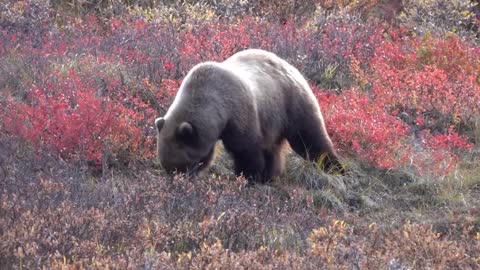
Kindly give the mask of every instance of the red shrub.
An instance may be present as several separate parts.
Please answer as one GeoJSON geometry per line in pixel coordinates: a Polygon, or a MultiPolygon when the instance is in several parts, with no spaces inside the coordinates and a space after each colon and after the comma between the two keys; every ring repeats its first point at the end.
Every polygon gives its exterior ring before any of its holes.
{"type": "Polygon", "coordinates": [[[367,95],[357,90],[348,90],[339,95],[335,95],[320,91],[317,95],[322,107],[325,118],[326,124],[332,137],[340,151],[356,157],[360,159],[365,159],[369,162],[382,168],[391,168],[403,164],[406,160],[410,152],[410,148],[406,142],[408,131],[408,126],[399,119],[387,113],[383,108],[382,104],[378,104],[367,95]]]}
{"type": "Polygon", "coordinates": [[[369,77],[357,64],[352,66],[353,71],[362,82],[369,80],[372,85],[371,94],[354,90],[345,91],[337,96],[326,93],[318,93],[325,115],[327,125],[341,150],[367,160],[379,167],[389,168],[412,164],[420,171],[436,174],[448,173],[459,159],[459,155],[464,151],[471,149],[472,144],[468,142],[469,129],[473,126],[471,122],[480,111],[480,88],[477,76],[480,65],[479,51],[470,47],[453,37],[446,40],[406,38],[401,34],[393,33],[394,42],[385,41],[382,46],[378,47],[372,62],[373,73],[369,77]]]}
{"type": "Polygon", "coordinates": [[[189,70],[195,64],[205,61],[222,61],[238,51],[248,48],[252,46],[252,39],[265,32],[266,25],[257,22],[253,19],[247,17],[237,24],[233,24],[220,21],[210,21],[204,22],[180,36],[180,46],[179,50],[182,62],[181,67],[182,70],[189,70]]]}
{"type": "Polygon", "coordinates": [[[180,86],[181,82],[176,80],[167,79],[163,79],[161,83],[160,90],[156,92],[156,97],[161,106],[165,108],[170,104],[172,103],[175,96],[180,86]]]}
{"type": "Polygon", "coordinates": [[[95,88],[91,86],[72,71],[67,78],[61,78],[57,85],[49,84],[45,86],[34,86],[28,94],[27,102],[21,102],[10,99],[1,115],[4,125],[4,130],[25,139],[40,148],[52,150],[66,158],[85,158],[98,164],[107,151],[116,154],[120,151],[125,151],[141,156],[150,155],[148,149],[151,143],[151,139],[144,138],[141,125],[145,123],[146,117],[152,119],[152,111],[133,97],[128,97],[134,104],[122,104],[121,96],[117,92],[111,96],[100,96],[95,88]]]}
{"type": "Polygon", "coordinates": [[[431,151],[432,157],[428,157],[423,160],[441,171],[446,172],[453,166],[458,159],[458,153],[471,148],[468,138],[472,129],[475,116],[480,113],[480,87],[478,79],[478,70],[480,70],[480,51],[452,36],[444,40],[427,37],[422,40],[409,37],[399,37],[390,42],[386,41],[377,51],[372,63],[373,100],[393,115],[400,113],[406,116],[404,120],[411,125],[416,135],[422,134],[420,142],[420,150],[431,151]],[[442,169],[437,166],[442,163],[442,169]]]}
{"type": "Polygon", "coordinates": [[[418,170],[423,173],[445,174],[451,171],[451,170],[459,160],[461,152],[472,148],[472,144],[467,142],[463,137],[459,135],[451,129],[446,134],[433,134],[428,130],[423,130],[420,135],[421,140],[427,151],[423,150],[423,152],[428,152],[427,156],[423,155],[417,156],[416,161],[418,170]]]}
{"type": "Polygon", "coordinates": [[[468,125],[474,115],[480,113],[480,87],[477,74],[480,67],[480,51],[468,47],[456,38],[452,37],[446,40],[438,40],[431,38],[421,41],[412,38],[393,42],[387,42],[376,50],[376,56],[371,63],[374,70],[373,79],[373,91],[377,100],[383,100],[390,110],[396,109],[407,112],[413,118],[424,117],[426,128],[437,129],[443,132],[452,124],[456,126],[461,122],[468,125]]]}

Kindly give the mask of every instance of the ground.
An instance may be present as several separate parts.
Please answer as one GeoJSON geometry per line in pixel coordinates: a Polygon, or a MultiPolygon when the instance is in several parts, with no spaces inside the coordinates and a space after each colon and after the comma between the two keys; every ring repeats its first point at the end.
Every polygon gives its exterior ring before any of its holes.
{"type": "Polygon", "coordinates": [[[463,186],[444,180],[423,180],[407,173],[352,167],[346,176],[334,176],[323,173],[312,164],[292,154],[288,157],[287,174],[270,185],[257,185],[247,188],[245,179],[234,179],[227,155],[220,153],[210,175],[199,179],[188,179],[181,176],[169,177],[153,163],[131,164],[129,169],[110,168],[102,175],[95,175],[83,164],[70,164],[51,156],[42,156],[41,160],[26,154],[29,150],[4,139],[0,142],[2,153],[9,153],[1,159],[2,265],[32,268],[44,265],[55,268],[67,266],[100,267],[171,269],[184,268],[239,268],[246,265],[257,269],[278,268],[315,269],[319,267],[344,267],[348,269],[357,265],[362,269],[376,268],[401,269],[436,266],[475,269],[478,265],[480,214],[480,181],[466,178],[463,186]]]}

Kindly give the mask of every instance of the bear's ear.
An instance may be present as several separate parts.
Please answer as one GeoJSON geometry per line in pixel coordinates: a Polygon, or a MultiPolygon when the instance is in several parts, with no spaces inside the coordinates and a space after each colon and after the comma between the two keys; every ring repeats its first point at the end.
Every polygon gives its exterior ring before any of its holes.
{"type": "Polygon", "coordinates": [[[160,132],[165,122],[165,119],[161,117],[157,118],[155,120],[155,125],[158,132],[160,132]]]}
{"type": "Polygon", "coordinates": [[[193,126],[193,125],[188,122],[183,122],[177,127],[176,132],[176,136],[182,140],[186,143],[192,143],[195,138],[195,130],[193,126]]]}

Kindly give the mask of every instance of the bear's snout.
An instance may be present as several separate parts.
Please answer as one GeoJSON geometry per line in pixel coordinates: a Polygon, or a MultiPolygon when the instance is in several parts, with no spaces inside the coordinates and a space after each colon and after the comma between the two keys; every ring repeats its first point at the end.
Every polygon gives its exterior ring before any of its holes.
{"type": "Polygon", "coordinates": [[[168,174],[181,173],[188,175],[193,175],[198,171],[201,166],[197,163],[178,162],[174,162],[173,163],[171,159],[163,159],[165,160],[160,160],[160,164],[161,164],[163,168],[168,174]]]}
{"type": "Polygon", "coordinates": [[[179,173],[183,173],[189,176],[192,176],[197,174],[201,171],[208,167],[213,157],[213,148],[206,156],[195,162],[172,162],[172,159],[160,159],[160,163],[165,171],[170,174],[179,173]]]}
{"type": "Polygon", "coordinates": [[[167,159],[162,159],[161,158],[160,163],[165,171],[170,174],[172,174],[176,172],[180,172],[183,173],[187,171],[189,166],[187,164],[183,163],[174,163],[170,161],[167,159]]]}

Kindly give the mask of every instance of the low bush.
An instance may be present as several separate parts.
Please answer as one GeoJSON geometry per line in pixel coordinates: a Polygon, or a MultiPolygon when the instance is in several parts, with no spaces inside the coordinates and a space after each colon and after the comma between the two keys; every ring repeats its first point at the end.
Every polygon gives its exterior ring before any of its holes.
{"type": "Polygon", "coordinates": [[[143,127],[153,121],[153,110],[137,98],[130,96],[126,90],[121,87],[102,89],[104,93],[93,87],[91,81],[78,75],[73,69],[66,77],[60,75],[50,79],[56,79],[56,83],[50,83],[45,86],[34,86],[27,94],[25,100],[20,101],[10,98],[5,101],[1,119],[3,132],[13,135],[30,142],[36,147],[43,150],[50,150],[66,159],[81,159],[99,166],[105,158],[117,159],[117,156],[108,156],[113,154],[118,155],[129,153],[122,158],[131,160],[141,158],[147,158],[152,156],[152,139],[144,136],[143,127]]]}

